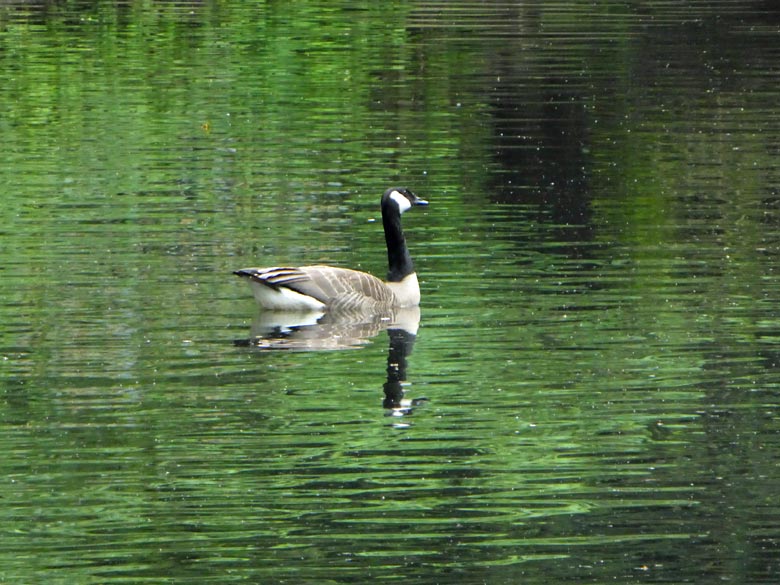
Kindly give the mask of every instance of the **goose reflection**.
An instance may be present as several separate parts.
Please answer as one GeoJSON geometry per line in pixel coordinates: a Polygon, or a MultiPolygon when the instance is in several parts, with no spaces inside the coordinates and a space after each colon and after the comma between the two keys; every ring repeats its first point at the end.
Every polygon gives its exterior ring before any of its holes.
{"type": "Polygon", "coordinates": [[[236,345],[251,347],[263,351],[327,351],[357,349],[366,345],[383,331],[387,331],[389,342],[383,405],[391,416],[409,415],[413,408],[426,400],[422,398],[412,400],[405,397],[407,358],[412,352],[420,322],[420,307],[403,308],[377,313],[347,312],[300,312],[260,311],[253,320],[250,338],[235,341],[236,345]]]}

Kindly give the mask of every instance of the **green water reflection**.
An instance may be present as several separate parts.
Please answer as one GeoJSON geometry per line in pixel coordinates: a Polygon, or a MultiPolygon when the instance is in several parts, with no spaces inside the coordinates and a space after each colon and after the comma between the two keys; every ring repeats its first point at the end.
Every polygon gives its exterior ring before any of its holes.
{"type": "Polygon", "coordinates": [[[776,80],[778,12],[770,2],[586,3],[266,2],[5,2],[0,7],[0,414],[1,481],[0,580],[17,583],[207,582],[336,583],[403,580],[414,583],[774,582],[780,566],[778,515],[778,278],[780,134],[776,80]],[[377,202],[386,185],[407,183],[432,203],[405,227],[423,291],[419,334],[412,340],[381,326],[348,351],[273,351],[249,342],[260,318],[250,294],[230,272],[241,265],[325,262],[385,273],[377,202]]]}

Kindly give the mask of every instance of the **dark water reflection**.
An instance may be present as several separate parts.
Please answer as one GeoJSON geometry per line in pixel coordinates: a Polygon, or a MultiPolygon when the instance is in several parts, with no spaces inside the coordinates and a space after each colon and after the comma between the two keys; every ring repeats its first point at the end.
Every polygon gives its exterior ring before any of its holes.
{"type": "Polygon", "coordinates": [[[780,325],[778,307],[780,126],[777,103],[778,11],[772,2],[406,3],[167,3],[4,2],[0,8],[0,251],[0,477],[3,481],[0,580],[17,583],[207,582],[336,583],[403,580],[413,583],[774,583],[780,570],[778,476],[780,325]],[[383,274],[385,267],[376,200],[392,183],[409,184],[432,204],[405,227],[424,294],[418,329],[388,319],[335,322],[331,317],[270,323],[230,271],[241,265],[327,262],[383,274]]]}
{"type": "Polygon", "coordinates": [[[405,309],[391,310],[384,313],[294,312],[265,311],[261,309],[253,321],[251,338],[234,341],[237,346],[254,348],[261,351],[327,351],[357,349],[364,346],[380,333],[386,331],[389,343],[387,355],[387,378],[383,386],[384,396],[383,405],[391,415],[399,417],[411,414],[414,406],[426,402],[424,398],[406,398],[407,360],[413,349],[420,323],[420,307],[405,309]]]}

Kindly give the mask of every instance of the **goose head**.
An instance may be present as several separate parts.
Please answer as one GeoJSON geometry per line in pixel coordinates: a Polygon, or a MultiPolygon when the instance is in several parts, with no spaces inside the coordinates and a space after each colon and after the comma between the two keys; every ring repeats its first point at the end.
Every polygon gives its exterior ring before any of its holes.
{"type": "Polygon", "coordinates": [[[383,211],[397,210],[399,215],[416,205],[428,205],[427,201],[419,197],[407,188],[401,187],[391,187],[385,191],[381,200],[381,207],[383,211]]]}

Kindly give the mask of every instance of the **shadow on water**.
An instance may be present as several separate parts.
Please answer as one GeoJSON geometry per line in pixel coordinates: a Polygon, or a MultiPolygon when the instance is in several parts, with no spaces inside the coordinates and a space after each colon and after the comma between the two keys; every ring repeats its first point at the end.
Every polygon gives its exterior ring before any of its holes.
{"type": "Polygon", "coordinates": [[[389,343],[383,405],[393,416],[409,415],[417,405],[428,400],[424,398],[408,399],[404,396],[407,377],[407,358],[412,352],[420,322],[420,307],[414,307],[379,313],[347,312],[305,312],[259,311],[253,320],[250,337],[233,341],[236,346],[248,347],[261,352],[276,351],[308,352],[352,350],[364,347],[383,331],[387,331],[389,343]]]}

